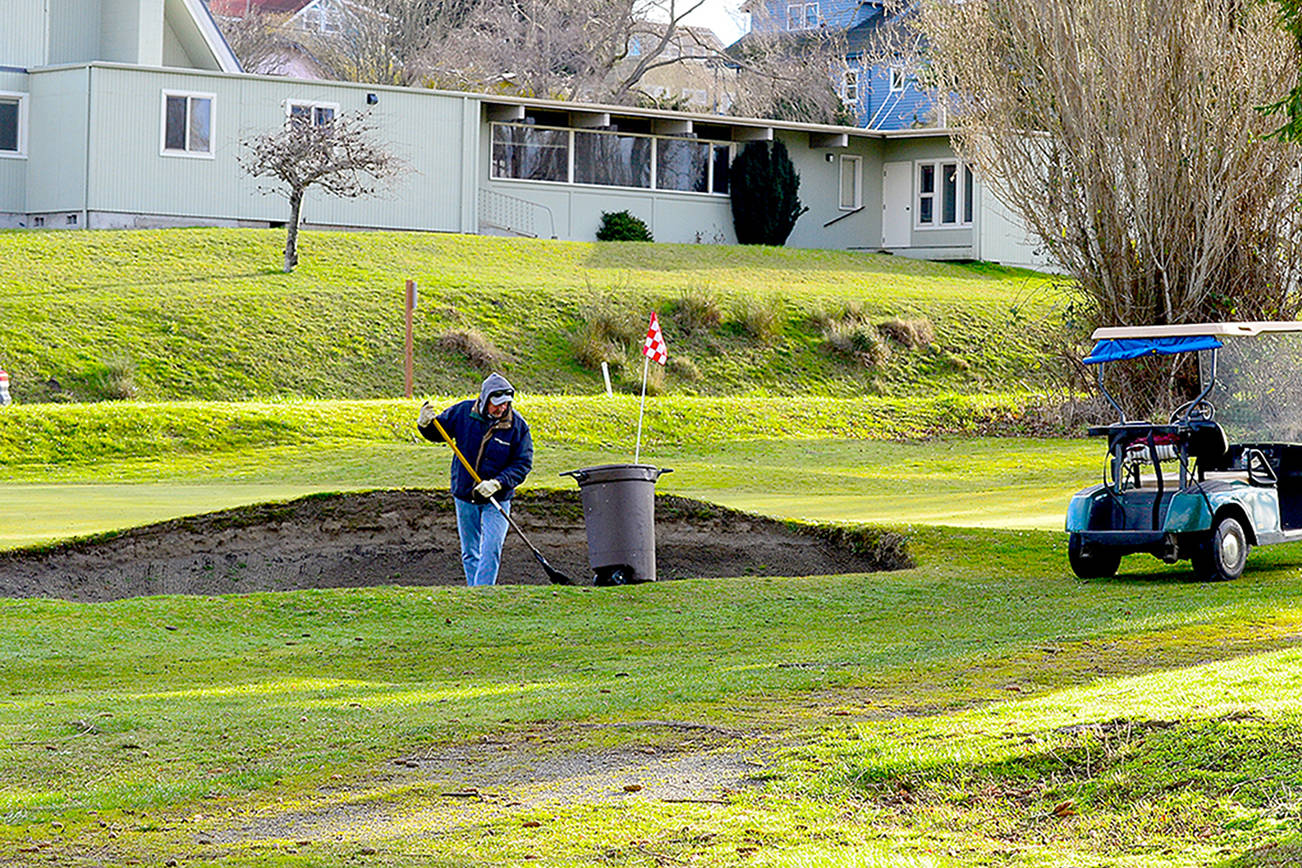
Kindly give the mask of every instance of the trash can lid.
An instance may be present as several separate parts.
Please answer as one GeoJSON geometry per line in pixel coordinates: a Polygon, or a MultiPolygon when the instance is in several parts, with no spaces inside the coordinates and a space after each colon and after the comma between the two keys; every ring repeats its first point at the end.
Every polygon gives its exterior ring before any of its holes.
{"type": "Polygon", "coordinates": [[[663,474],[673,471],[668,468],[658,468],[654,465],[640,464],[607,464],[562,472],[560,476],[573,476],[581,487],[587,484],[624,481],[645,481],[654,483],[663,474]]]}

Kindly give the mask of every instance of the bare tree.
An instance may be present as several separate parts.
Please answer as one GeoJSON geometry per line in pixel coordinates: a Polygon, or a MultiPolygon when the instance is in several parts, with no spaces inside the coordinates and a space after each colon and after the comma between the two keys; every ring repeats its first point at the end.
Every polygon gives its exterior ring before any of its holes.
{"type": "Polygon", "coordinates": [[[240,17],[214,16],[222,34],[245,70],[265,74],[277,74],[281,72],[290,43],[282,27],[286,16],[269,14],[254,6],[240,17]]]}
{"type": "Polygon", "coordinates": [[[666,98],[651,92],[646,81],[659,70],[696,67],[701,74],[719,78],[733,111],[804,120],[833,120],[841,105],[830,83],[845,66],[844,36],[834,31],[822,31],[795,39],[764,35],[749,39],[739,51],[728,51],[705,31],[685,24],[685,19],[702,6],[704,0],[480,0],[459,29],[449,32],[426,53],[426,77],[433,86],[476,91],[504,91],[527,96],[621,104],[661,103],[666,98]]]}
{"type": "Polygon", "coordinates": [[[411,85],[421,80],[421,66],[418,60],[452,31],[464,24],[467,16],[477,4],[477,0],[348,0],[335,6],[340,16],[335,28],[328,32],[314,31],[301,35],[302,42],[327,75],[337,79],[382,84],[411,85]]]}
{"type": "Polygon", "coordinates": [[[272,186],[263,189],[264,194],[273,192],[287,197],[290,207],[283,267],[288,274],[298,263],[298,231],[304,193],[314,187],[341,198],[357,198],[375,194],[381,185],[405,169],[405,164],[382,145],[372,141],[374,130],[363,113],[337,117],[326,123],[314,123],[311,118],[291,118],[277,131],[255,136],[242,142],[245,150],[240,159],[241,167],[253,177],[272,179],[272,186]]]}
{"type": "Polygon", "coordinates": [[[1275,124],[1259,110],[1298,80],[1299,61],[1271,6],[1234,0],[929,0],[918,21],[925,36],[927,76],[937,99],[946,102],[958,149],[1002,202],[1021,218],[1096,308],[1100,324],[1181,323],[1223,318],[1289,317],[1297,310],[1302,221],[1299,209],[1299,149],[1293,144],[1264,138],[1275,124]]]}

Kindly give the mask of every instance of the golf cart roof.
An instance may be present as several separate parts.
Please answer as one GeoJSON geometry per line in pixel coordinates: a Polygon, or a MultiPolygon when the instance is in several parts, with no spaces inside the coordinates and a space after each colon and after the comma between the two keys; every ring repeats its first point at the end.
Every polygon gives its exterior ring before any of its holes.
{"type": "Polygon", "coordinates": [[[1092,335],[1093,340],[1113,340],[1167,338],[1183,338],[1204,336],[1221,337],[1250,337],[1272,332],[1302,332],[1302,321],[1284,321],[1280,322],[1242,322],[1103,328],[1096,329],[1092,335]]]}

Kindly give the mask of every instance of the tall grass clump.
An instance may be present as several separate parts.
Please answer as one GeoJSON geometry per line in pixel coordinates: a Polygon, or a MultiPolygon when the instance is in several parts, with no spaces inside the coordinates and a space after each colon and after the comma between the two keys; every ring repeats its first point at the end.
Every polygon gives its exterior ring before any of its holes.
{"type": "Polygon", "coordinates": [[[498,348],[484,335],[475,328],[448,331],[439,337],[437,344],[440,349],[461,356],[477,368],[484,371],[489,371],[514,361],[514,357],[498,348]]]}
{"type": "Polygon", "coordinates": [[[594,370],[599,369],[602,362],[606,362],[613,370],[623,367],[628,347],[639,332],[639,324],[632,310],[613,295],[597,295],[579,307],[577,312],[579,323],[577,330],[571,335],[570,346],[575,359],[586,368],[594,370]]]}
{"type": "Polygon", "coordinates": [[[869,322],[862,320],[838,320],[827,327],[823,332],[826,345],[832,352],[854,360],[866,367],[873,368],[879,367],[889,355],[889,347],[878,329],[869,322]]]}
{"type": "Polygon", "coordinates": [[[740,297],[734,306],[734,317],[748,335],[764,345],[773,345],[782,334],[787,324],[787,305],[781,296],[774,294],[762,299],[747,295],[740,297]]]}
{"type": "Polygon", "coordinates": [[[718,327],[723,322],[723,312],[718,295],[707,286],[685,287],[669,305],[668,311],[677,325],[686,333],[709,331],[718,327]]]}
{"type": "Polygon", "coordinates": [[[85,375],[85,389],[89,400],[128,400],[134,398],[137,393],[135,378],[136,365],[129,356],[113,356],[90,368],[85,375]]]}
{"type": "Polygon", "coordinates": [[[935,332],[932,322],[925,317],[908,319],[891,319],[879,324],[878,329],[883,336],[908,349],[922,349],[931,346],[935,339],[935,332]]]}

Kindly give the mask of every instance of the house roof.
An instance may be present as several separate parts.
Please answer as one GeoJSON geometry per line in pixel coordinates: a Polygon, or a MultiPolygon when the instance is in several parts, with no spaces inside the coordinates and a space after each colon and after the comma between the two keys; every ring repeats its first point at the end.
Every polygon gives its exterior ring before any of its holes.
{"type": "Polygon", "coordinates": [[[164,0],[165,19],[188,54],[193,58],[201,58],[206,51],[210,62],[223,72],[241,72],[242,68],[238,59],[217,26],[209,9],[201,0],[164,0]]]}
{"type": "Polygon", "coordinates": [[[254,11],[272,14],[295,14],[312,0],[211,0],[210,7],[213,14],[228,17],[239,18],[249,14],[254,11]]]}

